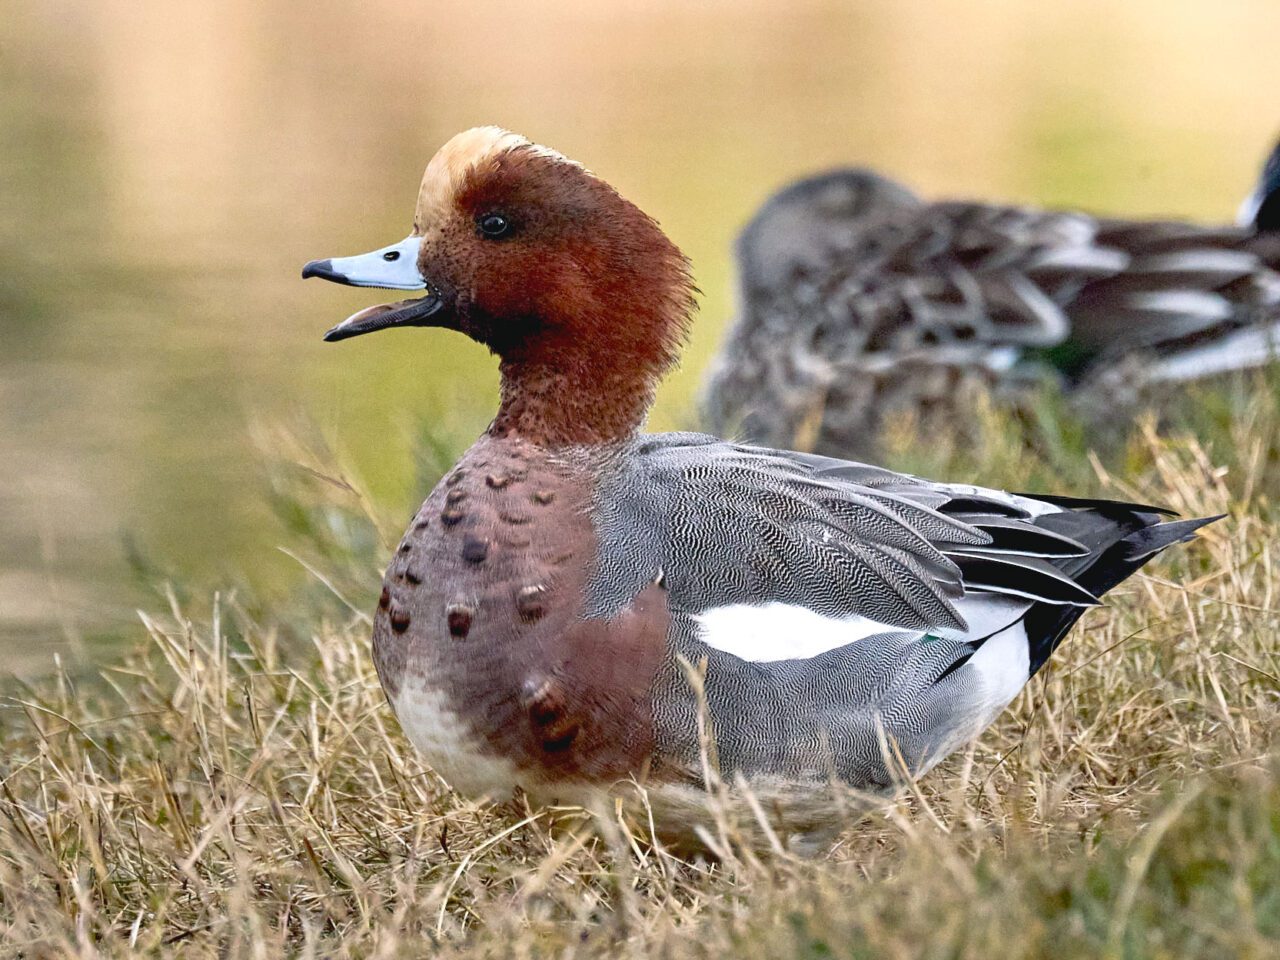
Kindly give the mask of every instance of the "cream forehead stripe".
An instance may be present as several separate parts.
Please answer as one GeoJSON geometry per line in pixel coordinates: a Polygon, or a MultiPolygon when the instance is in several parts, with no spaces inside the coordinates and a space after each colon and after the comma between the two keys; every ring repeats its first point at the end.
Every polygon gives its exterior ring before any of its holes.
{"type": "Polygon", "coordinates": [[[579,167],[580,165],[552,149],[532,143],[518,134],[495,126],[484,126],[470,129],[456,135],[441,147],[428,163],[420,186],[414,220],[415,235],[431,223],[444,218],[450,209],[454,196],[468,172],[486,159],[518,147],[527,147],[542,156],[579,167]]]}

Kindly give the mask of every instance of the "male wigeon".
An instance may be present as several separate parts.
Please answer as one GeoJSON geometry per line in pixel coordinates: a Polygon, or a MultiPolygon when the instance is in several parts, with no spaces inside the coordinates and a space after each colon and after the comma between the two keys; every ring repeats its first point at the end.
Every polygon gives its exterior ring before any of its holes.
{"type": "Polygon", "coordinates": [[[727,783],[745,779],[781,818],[794,808],[809,825],[838,815],[815,786],[833,780],[867,790],[888,790],[903,771],[920,774],[987,728],[1040,668],[1082,612],[1166,546],[1189,538],[1206,520],[1163,521],[1155,508],[933,482],[858,463],[740,444],[694,433],[646,434],[641,430],[658,381],[676,361],[694,303],[686,260],[657,223],[577,162],[504,130],[486,126],[454,136],[427,164],[409,237],[366,255],[310,262],[302,273],[341,283],[423,291],[419,297],[362,309],[324,335],[331,342],[393,327],[434,326],[459,330],[498,354],[502,379],[500,408],[490,427],[436,486],[414,519],[388,568],[374,621],[373,654],[382,686],[407,735],[443,779],[465,794],[501,797],[520,787],[537,799],[566,800],[631,779],[644,783],[659,818],[702,788],[708,754],[727,783]]]}
{"type": "Polygon", "coordinates": [[[773,445],[796,445],[835,456],[871,456],[888,415],[911,414],[924,424],[963,434],[976,392],[992,392],[999,401],[1019,405],[1036,384],[1057,383],[1082,417],[1100,425],[1168,395],[1178,384],[1266,364],[1280,346],[1280,150],[1277,146],[1236,227],[1094,218],[1085,214],[966,202],[925,202],[903,186],[867,170],[840,170],[795,182],[767,201],[737,240],[740,311],[706,380],[702,403],[709,426],[773,445]]]}

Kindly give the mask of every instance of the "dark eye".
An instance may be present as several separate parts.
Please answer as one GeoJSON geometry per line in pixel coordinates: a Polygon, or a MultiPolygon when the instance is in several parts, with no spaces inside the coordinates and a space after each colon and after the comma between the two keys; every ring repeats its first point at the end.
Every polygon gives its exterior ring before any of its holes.
{"type": "Polygon", "coordinates": [[[511,226],[506,217],[495,213],[489,213],[479,219],[478,224],[481,231],[487,238],[496,239],[502,237],[510,232],[511,226]]]}
{"type": "Polygon", "coordinates": [[[400,255],[399,251],[392,250],[383,254],[382,257],[385,261],[393,262],[399,259],[400,255]]]}

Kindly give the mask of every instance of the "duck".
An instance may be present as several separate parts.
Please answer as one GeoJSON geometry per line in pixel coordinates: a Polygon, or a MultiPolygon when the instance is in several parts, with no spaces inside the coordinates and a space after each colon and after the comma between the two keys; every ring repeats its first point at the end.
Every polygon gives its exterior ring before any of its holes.
{"type": "Polygon", "coordinates": [[[834,456],[881,456],[883,428],[895,417],[914,419],[922,434],[942,430],[965,437],[980,394],[1017,411],[1036,387],[1058,388],[1085,423],[1099,429],[1161,401],[1189,382],[1263,366],[1274,357],[1280,337],[1280,148],[1277,144],[1235,225],[1204,226],[1166,220],[1129,220],[982,202],[924,201],[906,187],[869,169],[840,169],[800,179],[768,199],[739,235],[736,246],[740,307],[704,380],[700,407],[707,427],[769,445],[796,446],[834,456]]]}
{"type": "Polygon", "coordinates": [[[581,164],[505,129],[479,126],[446,141],[425,168],[408,237],[363,255],[310,261],[301,274],[343,284],[418,292],[418,296],[363,308],[324,333],[330,343],[400,328],[435,327],[462,333],[497,355],[501,396],[493,422],[429,493],[389,561],[373,617],[372,654],[381,687],[404,732],[431,768],[462,796],[565,804],[641,789],[660,828],[680,829],[712,788],[758,799],[787,836],[806,836],[844,822],[834,789],[890,794],[981,734],[1043,666],[1082,613],[1166,547],[1189,540],[1211,518],[1173,519],[1156,507],[1059,495],[1020,495],[967,483],[936,482],[857,462],[736,442],[693,432],[647,433],[643,427],[657,384],[677,361],[696,307],[689,263],[658,223],[581,164]]]}

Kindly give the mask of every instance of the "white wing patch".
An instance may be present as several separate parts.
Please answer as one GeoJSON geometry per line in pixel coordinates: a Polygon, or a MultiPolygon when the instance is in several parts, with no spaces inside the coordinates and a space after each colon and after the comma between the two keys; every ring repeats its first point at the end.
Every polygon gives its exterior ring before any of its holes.
{"type": "MultiPolygon", "coordinates": [[[[843,618],[826,616],[806,607],[774,601],[764,604],[736,604],[707,609],[694,617],[699,627],[699,639],[713,648],[750,662],[761,663],[810,658],[879,634],[909,632],[901,628],[858,615],[843,618]]],[[[1025,632],[1017,622],[1029,604],[1026,600],[1004,595],[975,592],[955,601],[955,606],[968,625],[967,631],[939,629],[936,634],[961,640],[991,637],[981,649],[985,649],[1007,634],[1022,630],[1021,683],[1026,681],[1029,662],[1025,632]]],[[[1003,664],[1002,656],[994,653],[986,658],[996,664],[1003,664]]],[[[992,671],[988,669],[983,674],[985,679],[992,671]]]]}
{"type": "Polygon", "coordinates": [[[810,658],[876,634],[902,630],[858,615],[842,618],[825,616],[806,607],[771,601],[763,605],[737,604],[707,609],[694,617],[699,627],[699,638],[709,646],[748,661],[757,663],[810,658]]]}

